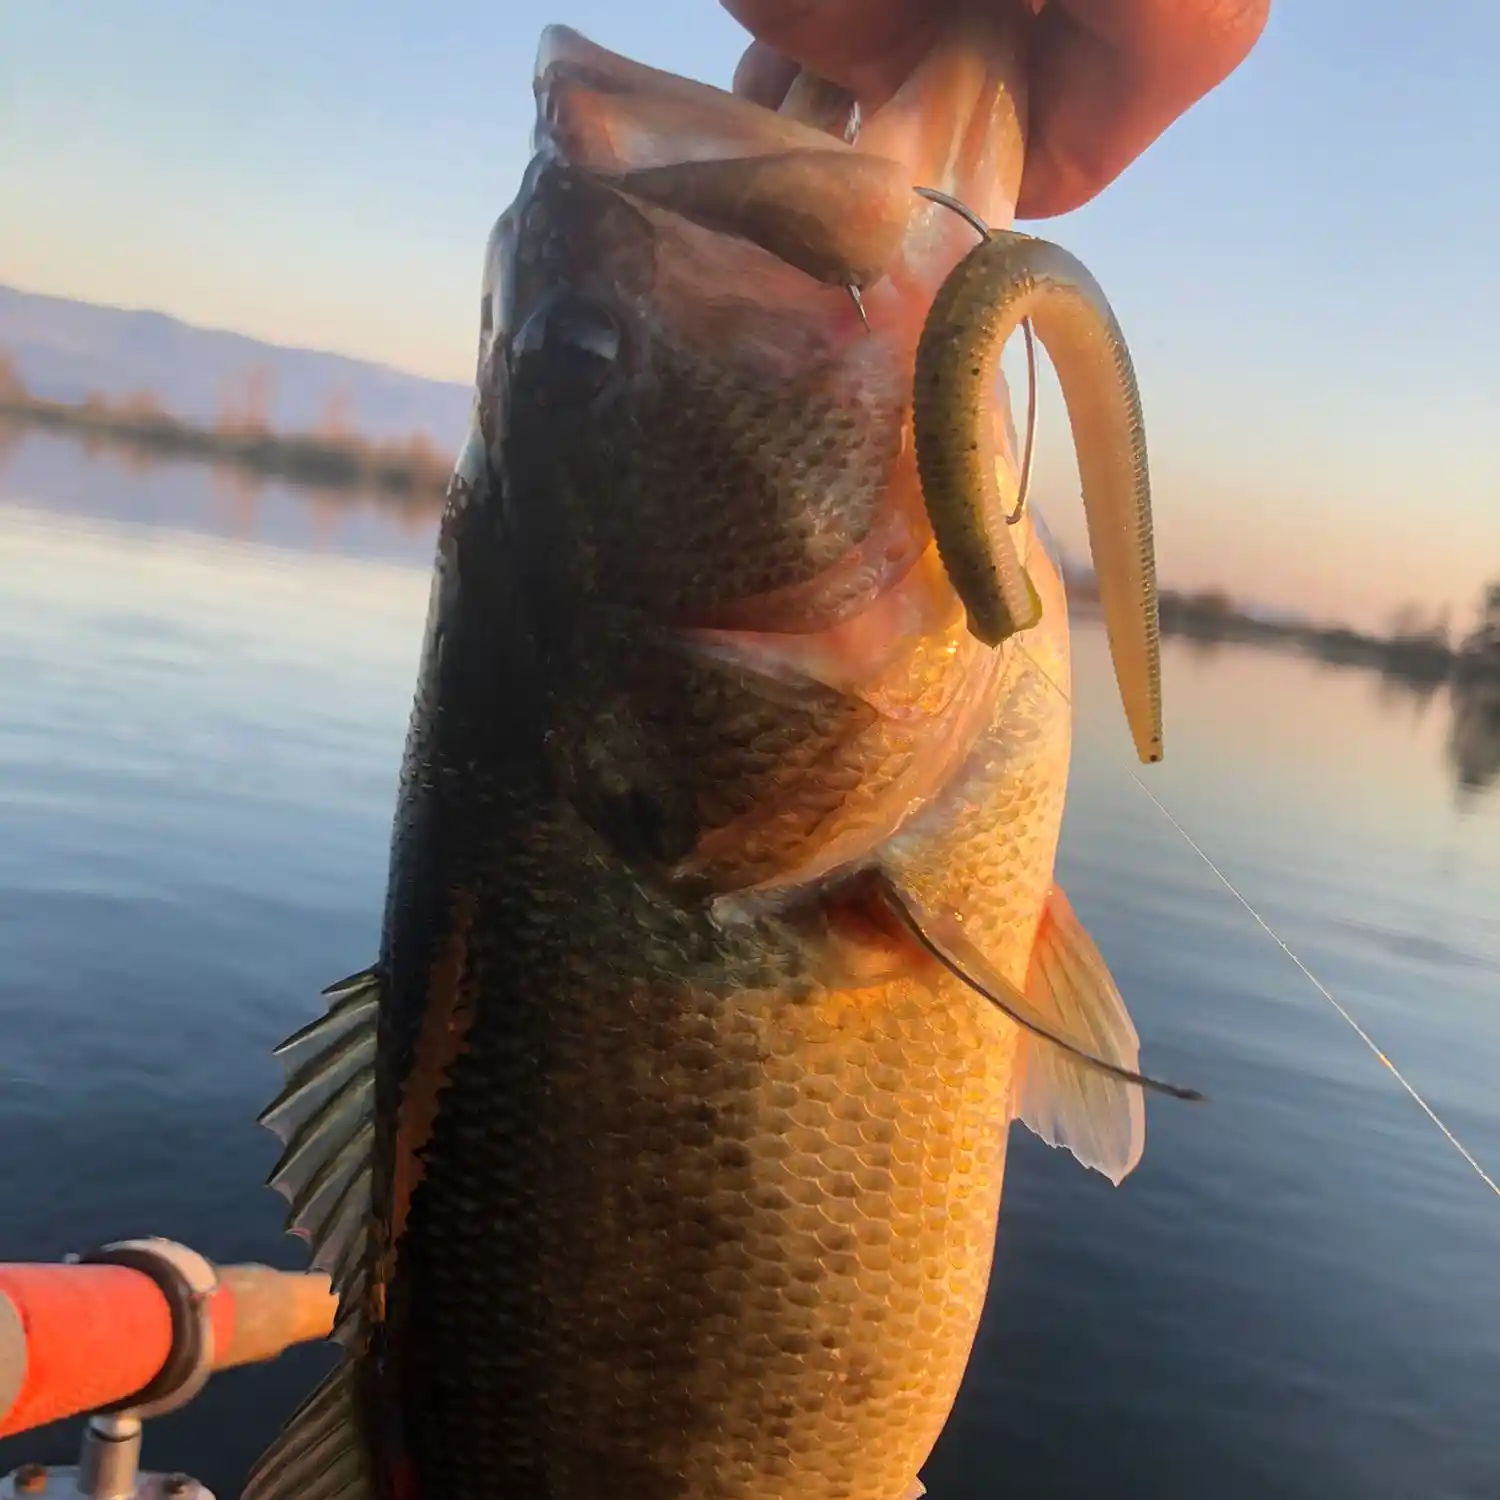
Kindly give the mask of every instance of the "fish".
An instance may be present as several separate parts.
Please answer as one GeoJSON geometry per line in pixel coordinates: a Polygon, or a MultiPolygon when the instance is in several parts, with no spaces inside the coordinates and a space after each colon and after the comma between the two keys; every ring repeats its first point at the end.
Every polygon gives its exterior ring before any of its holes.
{"type": "MultiPolygon", "coordinates": [[[[978,632],[949,566],[990,533],[951,518],[982,500],[921,484],[943,450],[943,400],[914,428],[920,339],[941,286],[975,252],[973,230],[915,187],[952,191],[993,222],[1010,218],[1022,117],[1004,82],[1004,49],[964,17],[888,105],[850,128],[829,89],[805,88],[781,111],[622,58],[561,27],[543,33],[534,155],[487,245],[473,414],[440,525],[417,685],[396,799],[382,940],[374,963],[326,991],[327,1009],[278,1048],[286,1085],[260,1118],[284,1144],[271,1181],[338,1296],[341,1358],[251,1470],[243,1500],[417,1500],[527,1495],[558,1500],[909,1500],[955,1398],[986,1301],[1012,1120],[1119,1183],[1142,1155],[1145,1088],[1137,1032],[1104,961],[1054,877],[1072,729],[1066,604],[1058,559],[1033,505],[1004,531],[1038,605],[1028,627],[978,632]]],[[[996,493],[1012,482],[1014,435],[1002,402],[965,417],[983,425],[996,493]]],[[[1149,643],[1155,602],[1137,567],[1121,630],[1149,643]]],[[[1137,719],[1145,683],[1137,662],[1120,679],[1137,719]]],[[[1100,526],[1101,576],[1127,534],[1100,526]]]]}

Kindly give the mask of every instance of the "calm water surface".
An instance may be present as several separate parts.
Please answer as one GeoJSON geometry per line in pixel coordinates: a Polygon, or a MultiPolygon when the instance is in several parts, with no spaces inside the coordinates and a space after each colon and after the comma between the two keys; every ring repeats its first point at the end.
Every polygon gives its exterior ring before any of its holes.
{"type": "MultiPolygon", "coordinates": [[[[63,443],[28,437],[0,465],[0,1141],[0,1259],[52,1258],[110,1237],[160,1232],[221,1258],[299,1265],[299,1245],[280,1236],[281,1201],[261,1187],[276,1145],[251,1122],[279,1084],[269,1048],[315,1012],[317,990],[375,955],[394,787],[427,594],[428,525],[277,488],[258,492],[186,466],[130,473],[63,443]]],[[[1137,785],[1101,638],[1086,624],[1076,634],[1079,740],[1060,873],[1129,998],[1151,1070],[1210,1091],[1204,1108],[1152,1101],[1146,1160],[1120,1190],[1015,1132],[991,1302],[959,1406],[925,1474],[933,1500],[1068,1496],[1422,1500],[1500,1497],[1500,1205],[1151,805],[1137,785]]],[[[1169,761],[1142,776],[1493,1170],[1500,1151],[1500,792],[1458,786],[1452,707],[1360,674],[1248,650],[1168,648],[1169,761]]],[[[147,1461],[192,1470],[229,1500],[247,1464],[329,1358],[320,1348],[220,1378],[191,1409],[148,1430],[147,1461]]],[[[72,1426],[0,1445],[0,1472],[23,1457],[71,1455],[72,1426]]]]}

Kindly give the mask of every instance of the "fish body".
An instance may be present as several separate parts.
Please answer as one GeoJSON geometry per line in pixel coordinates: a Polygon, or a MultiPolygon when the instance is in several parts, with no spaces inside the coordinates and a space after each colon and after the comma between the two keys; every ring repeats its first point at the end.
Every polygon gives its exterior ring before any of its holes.
{"type": "Polygon", "coordinates": [[[726,158],[806,148],[791,120],[769,125],[557,33],[544,50],[538,156],[489,245],[475,419],[442,520],[420,674],[399,792],[382,951],[371,969],[333,988],[328,1014],[284,1045],[289,1086],[264,1117],[288,1145],[275,1179],[340,1294],[345,1361],[300,1410],[251,1476],[246,1500],[535,1496],[558,1500],[899,1500],[912,1493],[961,1382],[988,1285],[1010,1120],[1019,1117],[1118,1181],[1140,1156],[1141,1093],[1038,1040],[954,971],[956,963],[1118,1065],[1134,1067],[1137,1041],[1122,1002],[1052,876],[1066,790],[1071,716],[1066,605],[1057,565],[1028,514],[1014,535],[1042,608],[1039,626],[992,649],[972,638],[925,521],[910,432],[912,366],[923,312],[966,232],[916,204],[898,264],[864,285],[869,331],[840,287],[797,266],[798,244],[889,232],[878,212],[856,229],[816,223],[766,249],[765,203],[722,194],[696,218],[696,178],[621,185],[622,171],[661,167],[650,151],[676,110],[709,109],[726,158]]]}

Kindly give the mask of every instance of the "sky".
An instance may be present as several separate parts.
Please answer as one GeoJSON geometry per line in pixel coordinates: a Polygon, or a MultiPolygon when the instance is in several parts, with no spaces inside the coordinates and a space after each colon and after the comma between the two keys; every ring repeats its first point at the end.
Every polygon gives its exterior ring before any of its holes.
{"type": "MultiPolygon", "coordinates": [[[[1244,68],[1179,122],[1096,202],[1069,216],[1027,225],[1077,253],[1106,288],[1135,354],[1150,435],[1161,573],[1175,586],[1212,587],[1319,616],[1380,625],[1402,601],[1452,607],[1463,625],[1484,579],[1500,574],[1500,296],[1500,91],[1494,87],[1500,12],[1490,1],[1278,0],[1264,39],[1244,68]]],[[[0,5],[0,282],[93,301],[152,308],[281,343],[340,350],[439,378],[470,379],[484,238],[513,194],[530,149],[532,64],[540,29],[555,20],[653,65],[725,85],[746,38],[712,0],[545,0],[352,3],[348,0],[232,6],[181,0],[51,0],[45,5],[0,5]]],[[[1081,552],[1084,532],[1066,420],[1050,378],[1044,385],[1037,494],[1059,539],[1081,552]]]]}

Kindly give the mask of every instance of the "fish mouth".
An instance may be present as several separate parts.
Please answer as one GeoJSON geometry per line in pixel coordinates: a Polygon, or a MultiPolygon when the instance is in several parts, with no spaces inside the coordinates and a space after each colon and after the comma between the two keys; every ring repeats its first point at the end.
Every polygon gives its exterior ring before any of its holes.
{"type": "MultiPolygon", "coordinates": [[[[973,248],[973,232],[953,214],[915,192],[922,185],[961,195],[995,224],[1009,223],[1024,153],[1018,66],[1006,29],[989,17],[956,16],[900,91],[848,132],[852,97],[804,72],[777,109],[614,53],[564,25],[549,26],[542,34],[534,71],[535,151],[613,185],[627,196],[756,245],[825,284],[861,290],[860,323],[849,301],[830,296],[825,324],[831,348],[869,341],[869,356],[910,373],[923,320],[944,277],[973,248]]],[[[933,542],[921,501],[908,418],[902,427],[890,503],[868,537],[825,574],[791,590],[747,599],[673,622],[689,633],[729,631],[747,645],[759,634],[758,658],[763,664],[779,653],[789,671],[831,654],[811,638],[840,629],[838,687],[875,673],[879,660],[854,661],[850,643],[857,637],[885,658],[872,630],[851,631],[850,620],[899,589],[933,542]]],[[[1002,458],[1016,447],[1002,380],[995,408],[996,448],[1002,458]]],[[[956,597],[940,577],[929,584],[947,597],[925,609],[942,613],[956,597]]],[[[887,623],[913,619],[911,609],[885,609],[887,623]]]]}
{"type": "Polygon", "coordinates": [[[828,110],[829,87],[805,74],[794,83],[779,109],[773,110],[726,90],[646,65],[612,52],[562,24],[544,29],[532,78],[538,105],[537,148],[554,148],[576,165],[606,174],[805,150],[826,151],[846,161],[860,152],[904,165],[909,182],[959,194],[992,224],[1010,223],[1024,155],[1024,95],[1013,35],[1002,23],[982,13],[955,16],[904,85],[878,109],[860,118],[856,141],[846,142],[845,120],[828,110]]]}
{"type": "Polygon", "coordinates": [[[533,83],[537,100],[537,148],[616,184],[622,191],[712,229],[750,240],[822,282],[858,287],[882,278],[899,248],[914,210],[912,185],[902,164],[852,146],[822,129],[722,90],[633,62],[598,46],[567,27],[553,26],[543,34],[533,83]]]}
{"type": "Polygon", "coordinates": [[[538,104],[537,147],[551,146],[574,165],[606,175],[693,162],[721,161],[802,149],[852,149],[823,131],[722,89],[645,65],[599,46],[569,27],[554,24],[543,31],[532,81],[538,104]]]}
{"type": "Polygon", "coordinates": [[[543,31],[532,81],[537,102],[536,148],[603,177],[620,179],[628,191],[719,229],[744,235],[824,281],[859,287],[894,278],[898,294],[925,293],[923,309],[937,283],[973,243],[952,215],[916,197],[916,186],[934,187],[962,198],[994,225],[1011,222],[1024,154],[1024,93],[1010,33],[992,17],[963,14],[952,21],[904,86],[877,110],[859,120],[855,141],[846,140],[846,119],[828,104],[839,92],[804,73],[776,111],[725,90],[645,65],[605,49],[564,25],[543,31]]]}

